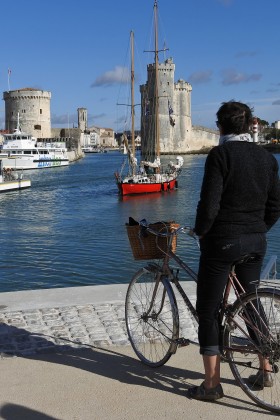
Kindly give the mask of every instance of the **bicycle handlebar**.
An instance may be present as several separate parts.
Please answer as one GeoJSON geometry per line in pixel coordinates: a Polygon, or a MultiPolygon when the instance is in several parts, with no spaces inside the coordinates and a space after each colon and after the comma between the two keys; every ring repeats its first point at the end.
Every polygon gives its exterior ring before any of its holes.
{"type": "MultiPolygon", "coordinates": [[[[157,231],[151,228],[149,224],[146,219],[142,219],[139,223],[142,229],[156,236],[161,237],[169,237],[175,235],[179,233],[186,233],[190,236],[197,240],[198,238],[193,229],[189,226],[182,226],[173,230],[172,232],[168,231],[164,233],[164,232],[157,231]]],[[[164,224],[166,223],[162,222],[164,226],[164,224]]]]}

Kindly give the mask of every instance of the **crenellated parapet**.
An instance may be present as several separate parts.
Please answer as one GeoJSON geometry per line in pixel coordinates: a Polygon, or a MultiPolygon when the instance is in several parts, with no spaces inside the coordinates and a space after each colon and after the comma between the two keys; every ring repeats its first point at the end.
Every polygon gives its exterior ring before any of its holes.
{"type": "MultiPolygon", "coordinates": [[[[172,58],[170,58],[158,64],[158,100],[159,120],[160,142],[160,149],[162,154],[177,154],[188,153],[206,147],[212,147],[218,143],[218,136],[217,132],[210,132],[203,128],[199,130],[192,127],[191,110],[191,96],[192,88],[191,84],[180,78],[177,82],[174,81],[175,65],[172,58]]],[[[153,111],[155,102],[154,98],[155,80],[155,64],[149,64],[147,67],[147,82],[140,86],[141,98],[141,130],[142,150],[145,155],[148,155],[150,150],[154,148],[154,119],[153,111]]]]}
{"type": "Polygon", "coordinates": [[[3,98],[5,102],[5,129],[11,132],[17,128],[18,120],[18,115],[21,130],[38,138],[49,137],[51,136],[51,117],[50,108],[51,92],[30,88],[24,88],[16,90],[3,92],[3,98]]]}
{"type": "MultiPolygon", "coordinates": [[[[181,79],[174,83],[175,65],[171,57],[158,65],[158,98],[159,120],[160,142],[160,149],[162,153],[183,153],[188,151],[191,128],[191,94],[192,88],[190,84],[181,79]]],[[[147,67],[148,79],[145,85],[140,86],[142,111],[141,126],[142,150],[144,149],[144,154],[148,153],[149,147],[153,147],[153,135],[150,134],[153,130],[153,112],[155,76],[155,64],[149,64],[147,67]]]]}
{"type": "Polygon", "coordinates": [[[174,85],[174,90],[177,91],[185,91],[190,92],[192,91],[192,87],[190,83],[187,82],[182,79],[179,79],[174,85]]]}

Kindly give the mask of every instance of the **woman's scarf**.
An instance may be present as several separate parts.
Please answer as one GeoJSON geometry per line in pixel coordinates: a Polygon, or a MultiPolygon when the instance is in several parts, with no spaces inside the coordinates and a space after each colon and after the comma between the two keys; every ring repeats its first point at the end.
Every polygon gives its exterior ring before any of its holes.
{"type": "Polygon", "coordinates": [[[250,134],[248,133],[244,133],[242,134],[238,134],[240,135],[235,134],[221,135],[219,141],[219,145],[221,145],[229,141],[240,141],[249,142],[253,142],[253,140],[250,134]]]}

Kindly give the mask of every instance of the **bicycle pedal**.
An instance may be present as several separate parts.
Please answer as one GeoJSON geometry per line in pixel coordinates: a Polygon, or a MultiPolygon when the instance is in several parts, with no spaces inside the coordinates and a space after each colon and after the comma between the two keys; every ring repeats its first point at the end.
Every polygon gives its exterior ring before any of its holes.
{"type": "Polygon", "coordinates": [[[190,344],[190,340],[187,339],[183,337],[182,338],[178,338],[176,341],[177,345],[181,347],[188,346],[190,344]]]}

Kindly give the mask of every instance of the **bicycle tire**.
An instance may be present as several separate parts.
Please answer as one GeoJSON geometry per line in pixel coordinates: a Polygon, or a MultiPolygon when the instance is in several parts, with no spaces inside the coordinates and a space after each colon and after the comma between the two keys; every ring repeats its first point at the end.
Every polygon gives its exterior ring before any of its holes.
{"type": "Polygon", "coordinates": [[[233,305],[233,309],[225,321],[224,338],[224,344],[226,351],[226,356],[229,362],[231,370],[235,378],[245,393],[262,408],[273,412],[280,413],[280,291],[273,289],[260,289],[253,293],[248,293],[233,305]],[[269,359],[272,367],[272,372],[273,386],[264,386],[256,383],[254,376],[262,371],[259,367],[259,354],[269,359]],[[258,330],[252,329],[255,335],[255,339],[250,336],[244,318],[248,321],[248,316],[258,330]],[[247,379],[251,376],[251,380],[247,379]]]}
{"type": "Polygon", "coordinates": [[[176,352],[177,346],[175,342],[179,335],[179,321],[177,305],[173,290],[169,282],[160,272],[160,267],[145,267],[138,271],[132,279],[127,290],[125,305],[125,316],[128,335],[129,339],[134,350],[139,359],[145,364],[151,367],[158,367],[164,364],[168,361],[172,354],[176,352]],[[162,276],[161,277],[151,311],[150,310],[148,318],[147,313],[151,305],[151,300],[158,276],[162,276]]]}

